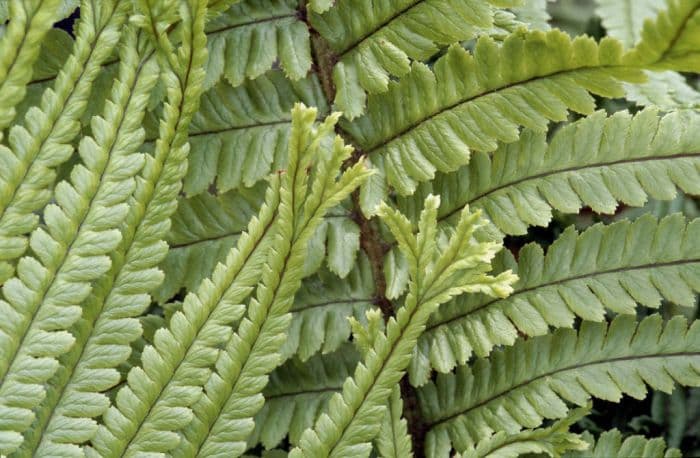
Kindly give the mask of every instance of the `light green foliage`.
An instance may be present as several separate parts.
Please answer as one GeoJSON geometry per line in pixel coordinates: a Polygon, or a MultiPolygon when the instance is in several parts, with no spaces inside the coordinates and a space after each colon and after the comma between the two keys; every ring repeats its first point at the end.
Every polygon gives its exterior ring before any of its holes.
{"type": "MultiPolygon", "coordinates": [[[[574,434],[592,408],[591,397],[617,402],[624,394],[639,399],[655,389],[651,419],[661,419],[660,406],[676,384],[700,386],[700,327],[695,319],[700,281],[700,227],[694,199],[700,192],[700,122],[697,74],[700,70],[700,0],[592,1],[564,21],[561,2],[523,0],[0,0],[0,455],[14,457],[115,457],[119,456],[232,457],[514,457],[533,453],[565,457],[680,456],[661,440],[610,432],[574,434]],[[588,27],[598,38],[581,35],[585,11],[596,11],[603,27],[588,27]]],[[[682,445],[684,414],[670,426],[669,445],[682,445]]],[[[675,392],[671,409],[691,410],[682,394],[675,392]]]]}

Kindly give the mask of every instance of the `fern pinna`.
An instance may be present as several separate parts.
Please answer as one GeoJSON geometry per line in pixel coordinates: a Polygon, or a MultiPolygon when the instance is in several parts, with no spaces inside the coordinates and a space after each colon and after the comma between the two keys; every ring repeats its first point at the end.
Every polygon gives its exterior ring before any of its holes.
{"type": "Polygon", "coordinates": [[[700,0],[595,1],[605,36],[572,35],[552,27],[546,0],[3,0],[0,9],[0,456],[71,456],[512,457],[533,453],[559,457],[680,456],[679,444],[614,430],[580,432],[596,398],[609,401],[700,385],[700,326],[695,319],[700,280],[700,221],[693,219],[693,196],[700,195],[700,99],[700,0]],[[553,239],[544,243],[533,236],[533,227],[548,227],[553,239]],[[684,214],[664,211],[660,201],[683,202],[684,214]]]}

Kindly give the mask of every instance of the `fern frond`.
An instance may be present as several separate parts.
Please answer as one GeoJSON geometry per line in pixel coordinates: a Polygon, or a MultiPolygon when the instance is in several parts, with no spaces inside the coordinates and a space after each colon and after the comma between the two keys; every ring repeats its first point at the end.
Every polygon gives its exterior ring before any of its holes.
{"type": "Polygon", "coordinates": [[[144,165],[144,156],[136,151],[143,141],[142,119],[149,93],[155,84],[158,74],[155,62],[146,62],[138,52],[136,34],[130,30],[121,52],[122,66],[103,117],[94,117],[92,121],[92,137],[83,137],[78,150],[82,163],[73,168],[70,183],[63,181],[56,186],[55,197],[57,203],[47,206],[44,212],[46,228],[36,228],[30,238],[30,247],[36,257],[22,257],[17,266],[17,276],[4,283],[2,291],[5,301],[0,301],[0,307],[7,320],[2,323],[3,351],[0,361],[0,417],[13,419],[6,427],[18,435],[11,442],[2,444],[2,451],[11,450],[21,442],[20,436],[34,420],[34,410],[45,397],[44,383],[55,374],[59,366],[57,359],[73,346],[75,339],[67,330],[81,317],[81,304],[91,294],[91,284],[109,270],[111,262],[108,254],[118,246],[122,237],[118,229],[128,211],[127,200],[135,189],[134,177],[144,165]]]}
{"type": "Polygon", "coordinates": [[[110,56],[119,39],[127,8],[126,1],[116,6],[114,1],[95,2],[87,0],[82,5],[84,15],[79,24],[72,52],[58,74],[54,87],[46,89],[42,95],[39,106],[28,109],[23,125],[15,125],[9,132],[9,147],[0,146],[0,270],[0,284],[14,274],[14,265],[27,249],[27,237],[39,224],[39,216],[35,213],[49,202],[56,174],[56,167],[69,159],[73,151],[72,142],[80,130],[80,118],[86,107],[91,88],[103,62],[110,56]]]}
{"type": "Polygon", "coordinates": [[[385,334],[380,332],[353,376],[345,381],[342,394],[333,396],[325,413],[320,416],[314,427],[303,434],[298,447],[289,456],[299,457],[367,456],[371,448],[370,442],[379,430],[391,391],[402,376],[409,361],[412,350],[430,315],[440,304],[461,293],[479,291],[499,296],[507,295],[513,278],[509,271],[495,278],[486,274],[490,269],[489,262],[500,247],[494,243],[479,243],[471,237],[479,221],[479,215],[465,212],[450,241],[439,249],[435,243],[436,217],[439,198],[430,196],[426,201],[426,209],[421,216],[418,236],[413,235],[408,221],[399,213],[384,206],[380,210],[380,214],[396,238],[410,265],[411,279],[409,292],[396,317],[389,319],[385,334]]]}
{"type": "Polygon", "coordinates": [[[364,256],[360,256],[354,268],[342,282],[335,276],[325,269],[312,277],[304,280],[291,308],[292,319],[281,353],[285,359],[296,354],[301,361],[305,361],[318,352],[327,353],[335,351],[350,337],[350,326],[346,318],[351,317],[360,318],[374,303],[375,285],[368,259],[364,256]]]}
{"type": "Polygon", "coordinates": [[[319,150],[321,141],[330,134],[340,114],[331,115],[317,130],[311,128],[318,112],[298,106],[294,109],[288,168],[281,190],[281,200],[277,225],[280,234],[273,244],[255,298],[251,299],[246,315],[216,363],[217,371],[207,383],[205,393],[194,406],[195,419],[184,432],[185,437],[175,456],[206,456],[240,454],[244,451],[247,437],[254,429],[253,417],[265,403],[262,394],[270,372],[281,362],[280,351],[291,316],[288,312],[301,281],[303,265],[308,243],[326,212],[348,196],[369,174],[361,161],[349,168],[336,179],[337,171],[352,151],[339,136],[335,137],[332,148],[328,151],[319,150]],[[317,161],[317,167],[310,177],[304,172],[310,161],[317,161]]]}
{"type": "Polygon", "coordinates": [[[635,65],[641,64],[653,69],[700,72],[700,0],[665,0],[667,8],[663,11],[653,20],[645,22],[641,35],[641,40],[632,51],[626,57],[625,62],[635,65]]]}
{"type": "Polygon", "coordinates": [[[248,446],[252,447],[261,442],[268,450],[278,445],[287,435],[291,444],[297,444],[304,430],[312,426],[316,418],[320,414],[333,393],[340,391],[346,378],[351,375],[360,357],[350,344],[346,344],[333,353],[324,355],[316,355],[303,362],[294,357],[271,373],[269,382],[264,392],[265,404],[255,418],[255,429],[248,440],[248,446]]]}
{"type": "Polygon", "coordinates": [[[633,117],[626,112],[620,112],[608,118],[602,110],[560,129],[547,145],[545,135],[526,130],[517,142],[502,146],[491,156],[484,153],[475,153],[469,165],[452,174],[440,175],[433,182],[421,184],[415,196],[399,199],[399,206],[412,217],[417,217],[421,197],[431,193],[446,196],[446,204],[439,214],[441,220],[452,220],[465,205],[483,209],[499,230],[506,234],[525,234],[530,225],[547,226],[552,218],[552,209],[567,213],[578,213],[584,205],[599,213],[614,213],[619,201],[632,206],[642,206],[649,195],[656,199],[670,200],[676,196],[676,186],[691,195],[700,194],[700,115],[690,111],[674,112],[661,117],[656,108],[648,108],[633,117]]]}
{"type": "Polygon", "coordinates": [[[623,435],[616,429],[602,432],[597,441],[588,431],[582,434],[583,439],[589,444],[589,449],[582,451],[572,451],[565,454],[563,458],[606,458],[614,456],[619,457],[667,458],[681,458],[683,454],[677,449],[671,448],[667,449],[663,438],[646,439],[645,437],[637,435],[625,437],[623,441],[623,435]]]}
{"type": "Polygon", "coordinates": [[[309,106],[317,106],[321,115],[326,115],[328,109],[316,76],[290,83],[280,72],[274,71],[234,88],[225,82],[220,82],[202,96],[201,107],[193,119],[190,134],[191,149],[188,174],[185,180],[184,190],[188,196],[194,196],[214,187],[220,193],[251,186],[268,175],[271,171],[283,169],[286,165],[286,155],[291,121],[289,113],[295,102],[301,102],[309,106]]]}
{"type": "Polygon", "coordinates": [[[633,47],[640,41],[644,24],[646,20],[656,18],[659,12],[666,9],[667,0],[594,0],[597,6],[596,13],[601,19],[603,25],[609,35],[621,41],[625,47],[629,48],[633,47]]]}
{"type": "Polygon", "coordinates": [[[103,392],[114,386],[120,379],[117,367],[130,355],[130,345],[140,334],[139,322],[136,317],[144,312],[150,302],[149,292],[162,281],[162,273],[155,268],[165,255],[166,247],[163,241],[169,228],[168,219],[175,209],[176,199],[186,167],[188,121],[197,109],[203,74],[203,66],[206,53],[201,31],[194,27],[183,26],[183,32],[192,34],[183,40],[185,49],[179,66],[175,73],[169,72],[163,76],[169,94],[160,134],[153,156],[148,156],[141,176],[130,202],[129,211],[121,228],[122,242],[111,254],[112,266],[109,272],[101,278],[87,303],[81,320],[75,330],[76,346],[62,359],[68,369],[52,382],[43,412],[52,412],[41,419],[35,429],[45,431],[35,453],[49,455],[69,452],[81,443],[92,439],[97,431],[97,423],[91,419],[103,415],[111,403],[103,392]],[[64,432],[83,431],[71,437],[64,432]],[[105,340],[104,335],[112,335],[111,339],[105,340]]]}
{"type": "Polygon", "coordinates": [[[0,38],[0,99],[2,103],[0,110],[0,131],[4,130],[12,121],[16,113],[15,106],[21,101],[26,91],[25,85],[31,78],[33,64],[39,52],[41,42],[44,36],[52,26],[61,0],[10,0],[8,7],[8,15],[11,20],[0,38]]]}
{"type": "MultiPolygon", "coordinates": [[[[551,457],[560,457],[566,452],[586,449],[589,445],[582,437],[577,434],[569,432],[569,427],[588,413],[590,409],[582,408],[574,411],[564,419],[554,422],[550,427],[526,430],[512,435],[502,431],[490,437],[480,440],[476,446],[457,454],[455,458],[516,458],[523,455],[534,454],[545,454],[551,457]]],[[[636,455],[617,455],[611,454],[606,457],[620,456],[638,456],[636,455]]]]}
{"type": "Polygon", "coordinates": [[[596,225],[579,234],[571,226],[553,243],[545,254],[540,246],[533,243],[521,249],[517,264],[509,253],[504,253],[499,260],[502,269],[511,269],[520,276],[512,294],[505,299],[495,300],[485,296],[471,296],[445,304],[431,319],[425,333],[421,338],[409,371],[412,383],[421,385],[427,382],[431,367],[445,374],[459,364],[466,364],[473,352],[483,358],[497,345],[512,345],[519,333],[534,336],[547,333],[550,327],[572,327],[577,317],[593,321],[603,321],[607,309],[616,313],[635,314],[637,303],[657,309],[664,298],[683,306],[693,306],[700,287],[700,220],[686,223],[684,216],[677,214],[658,221],[648,214],[632,222],[626,220],[606,226],[596,225]]]}
{"type": "MultiPolygon", "coordinates": [[[[435,64],[432,72],[425,64],[413,63],[411,72],[396,83],[392,82],[387,92],[370,97],[366,115],[352,123],[342,124],[400,195],[412,194],[419,182],[432,179],[436,171],[446,172],[455,170],[468,162],[470,149],[488,152],[496,150],[499,141],[511,144],[519,138],[519,125],[541,132],[546,131],[548,120],[562,121],[567,119],[568,109],[587,114],[594,112],[595,105],[589,92],[607,97],[618,97],[624,95],[619,80],[639,81],[644,75],[634,68],[622,66],[622,48],[618,41],[607,38],[598,43],[587,37],[572,39],[560,30],[527,32],[522,30],[510,35],[500,46],[490,37],[480,37],[473,54],[454,44],[435,64]]],[[[371,211],[379,195],[363,201],[363,211],[371,211]]]]}
{"type": "Polygon", "coordinates": [[[700,108],[700,92],[687,83],[685,77],[677,72],[669,71],[662,71],[658,72],[648,71],[646,73],[648,81],[639,85],[625,84],[626,98],[642,106],[656,106],[663,110],[670,111],[680,109],[696,109],[700,108]]]}
{"type": "Polygon", "coordinates": [[[226,261],[227,255],[247,226],[248,222],[257,212],[263,202],[268,183],[262,181],[251,188],[216,196],[206,193],[190,198],[178,198],[177,209],[172,218],[172,225],[167,237],[169,248],[167,255],[159,267],[163,271],[165,280],[153,294],[154,300],[160,304],[164,304],[184,288],[188,291],[195,291],[201,282],[213,272],[217,263],[226,261]],[[188,266],[187,270],[181,267],[188,266]]]}
{"type": "Polygon", "coordinates": [[[207,66],[205,88],[209,89],[224,76],[229,83],[235,87],[243,83],[247,79],[251,80],[259,77],[272,68],[276,61],[289,79],[298,80],[305,77],[311,68],[310,34],[307,25],[301,20],[297,0],[243,0],[207,24],[210,58],[207,66]]]}
{"type": "Polygon", "coordinates": [[[380,93],[387,90],[392,76],[401,77],[410,71],[410,59],[421,61],[431,57],[443,46],[473,38],[480,29],[490,28],[493,24],[492,6],[488,2],[477,0],[395,0],[367,1],[337,0],[331,9],[326,1],[322,6],[311,4],[311,10],[327,10],[323,14],[311,13],[310,19],[311,24],[329,44],[334,56],[333,80],[336,88],[335,103],[348,119],[353,119],[364,113],[366,93],[380,93]]]}
{"type": "Polygon", "coordinates": [[[582,406],[588,402],[591,396],[616,402],[625,394],[641,400],[646,394],[646,386],[669,393],[676,382],[693,386],[700,385],[700,323],[694,322],[689,328],[684,317],[675,316],[664,326],[661,316],[653,315],[637,323],[635,316],[619,315],[609,324],[584,322],[579,330],[561,329],[552,334],[521,341],[515,346],[493,353],[490,358],[477,360],[470,368],[461,366],[455,374],[438,375],[437,381],[419,389],[420,406],[430,427],[425,451],[435,456],[446,456],[452,446],[458,450],[473,446],[478,439],[498,431],[517,433],[522,427],[537,428],[544,418],[552,419],[565,417],[569,409],[565,401],[582,406]]]}
{"type": "Polygon", "coordinates": [[[391,393],[386,412],[377,436],[375,442],[378,454],[382,458],[409,458],[413,457],[411,438],[408,433],[406,420],[402,417],[403,413],[403,401],[401,397],[401,391],[398,386],[395,386],[391,393]]]}

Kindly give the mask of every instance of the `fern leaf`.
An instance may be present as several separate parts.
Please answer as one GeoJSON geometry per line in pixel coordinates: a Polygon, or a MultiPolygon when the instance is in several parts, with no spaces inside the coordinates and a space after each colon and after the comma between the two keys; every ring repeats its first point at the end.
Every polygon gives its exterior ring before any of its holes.
{"type": "Polygon", "coordinates": [[[348,378],[344,384],[342,393],[332,397],[327,409],[318,419],[313,430],[309,429],[303,434],[298,447],[289,456],[297,457],[367,456],[371,448],[370,442],[379,430],[391,391],[402,376],[416,342],[430,315],[438,305],[463,292],[480,291],[496,295],[507,295],[513,279],[509,272],[497,277],[488,276],[489,262],[499,248],[498,244],[477,242],[471,237],[479,218],[478,214],[469,214],[466,210],[450,242],[439,251],[435,245],[436,217],[439,197],[428,197],[419,225],[420,230],[417,237],[413,235],[404,217],[386,206],[381,207],[380,214],[396,238],[400,240],[400,246],[409,261],[412,281],[404,304],[393,318],[388,321],[385,334],[379,333],[363,362],[358,365],[353,378],[348,378]]]}
{"type": "Polygon", "coordinates": [[[544,134],[525,131],[518,142],[501,146],[492,156],[482,153],[475,154],[469,165],[452,174],[442,175],[432,182],[421,185],[415,196],[399,199],[400,205],[411,217],[416,217],[421,197],[432,192],[447,196],[446,205],[439,215],[439,219],[449,221],[466,205],[482,209],[500,231],[506,234],[525,234],[529,225],[545,226],[551,221],[553,209],[566,213],[576,213],[585,205],[600,213],[614,213],[619,201],[632,206],[642,206],[649,195],[656,199],[670,200],[676,196],[676,186],[689,194],[700,194],[700,116],[692,112],[676,112],[660,117],[656,109],[650,108],[633,116],[622,111],[608,118],[601,111],[559,130],[547,145],[544,134]]]}
{"type": "MultiPolygon", "coordinates": [[[[588,413],[589,408],[575,409],[570,415],[563,419],[555,422],[550,427],[527,430],[514,434],[510,434],[501,431],[488,438],[480,440],[476,446],[456,455],[456,458],[516,458],[522,455],[533,454],[545,454],[552,457],[559,457],[566,452],[586,449],[590,445],[577,434],[569,432],[569,427],[588,413]]],[[[637,456],[635,455],[612,455],[608,457],[617,456],[637,456]]]]}
{"type": "Polygon", "coordinates": [[[473,38],[480,29],[487,29],[493,25],[492,9],[488,2],[476,0],[401,0],[363,1],[338,0],[332,8],[319,8],[312,4],[311,9],[328,9],[322,16],[313,12],[310,16],[311,24],[329,44],[334,54],[334,60],[338,61],[333,70],[333,79],[336,88],[335,103],[348,119],[353,119],[363,114],[367,93],[381,93],[388,89],[391,76],[401,77],[410,71],[410,59],[422,61],[432,56],[443,46],[473,38]]]}
{"type": "Polygon", "coordinates": [[[52,455],[69,450],[87,439],[92,439],[97,430],[97,423],[90,418],[104,415],[110,402],[103,392],[119,382],[118,366],[129,356],[131,343],[139,336],[140,331],[137,316],[143,313],[150,303],[148,292],[160,283],[163,275],[155,268],[165,255],[166,247],[163,241],[168,229],[168,218],[173,212],[186,164],[188,123],[197,108],[203,73],[203,64],[206,57],[202,32],[183,26],[183,31],[192,35],[183,39],[185,51],[177,73],[166,73],[163,77],[169,90],[169,100],[159,138],[153,156],[147,156],[146,164],[130,203],[129,212],[121,226],[122,242],[112,254],[112,269],[101,278],[86,305],[81,321],[74,331],[76,346],[62,359],[71,370],[52,381],[43,412],[52,412],[34,428],[43,432],[36,454],[52,455]],[[66,431],[84,431],[80,436],[67,437],[66,431]],[[105,341],[104,335],[115,336],[105,341]],[[193,58],[188,58],[188,48],[193,58]]]}
{"type": "MultiPolygon", "coordinates": [[[[83,137],[78,151],[83,162],[72,170],[70,182],[58,183],[55,193],[56,203],[47,207],[44,213],[46,228],[37,228],[30,237],[30,245],[36,257],[22,257],[17,266],[17,276],[5,282],[0,307],[9,318],[2,326],[3,354],[0,363],[0,417],[13,419],[7,429],[21,435],[36,417],[33,411],[45,397],[44,383],[55,374],[59,366],[57,358],[70,350],[76,339],[67,331],[81,316],[80,304],[91,294],[91,284],[110,269],[109,253],[117,247],[121,238],[118,228],[128,211],[126,202],[134,190],[134,177],[142,168],[145,159],[136,150],[143,140],[141,121],[149,93],[159,75],[156,67],[143,62],[137,52],[136,34],[131,30],[122,49],[122,65],[104,116],[92,118],[93,137],[83,137]]],[[[1,444],[4,451],[13,450],[12,444],[1,444]]]]}
{"type": "Polygon", "coordinates": [[[383,458],[409,458],[413,457],[411,438],[408,434],[406,420],[402,418],[403,410],[403,401],[401,397],[401,391],[397,385],[392,391],[384,418],[375,441],[379,456],[383,458]]]}
{"type": "Polygon", "coordinates": [[[210,57],[206,72],[205,89],[209,89],[224,76],[229,83],[235,87],[243,83],[247,79],[251,80],[259,77],[272,68],[277,61],[287,77],[292,80],[298,80],[306,76],[311,67],[310,36],[307,25],[299,19],[298,4],[297,0],[243,0],[207,24],[210,57]]]}
{"type": "Polygon", "coordinates": [[[583,406],[592,396],[616,402],[625,394],[641,400],[646,394],[646,386],[669,393],[676,382],[686,385],[700,385],[700,325],[695,321],[689,328],[683,316],[674,316],[664,327],[662,318],[655,314],[637,323],[634,316],[620,315],[609,324],[584,322],[578,332],[570,329],[560,329],[554,333],[520,342],[515,346],[492,354],[489,359],[480,359],[469,368],[462,366],[453,374],[439,375],[436,382],[419,389],[422,410],[430,427],[426,447],[433,456],[446,456],[452,446],[459,450],[472,446],[481,437],[492,434],[495,430],[516,433],[523,427],[533,428],[539,426],[544,418],[563,418],[569,409],[564,401],[583,406]]]}
{"type": "Polygon", "coordinates": [[[307,244],[327,211],[349,195],[369,174],[361,161],[349,168],[336,180],[337,171],[343,161],[349,157],[351,151],[337,135],[334,140],[332,150],[325,154],[321,152],[316,172],[311,175],[312,181],[303,172],[318,151],[321,140],[331,132],[340,114],[331,115],[316,131],[312,126],[317,113],[315,109],[305,109],[301,106],[293,110],[293,130],[290,143],[290,157],[281,192],[278,226],[280,235],[272,246],[255,298],[250,301],[247,313],[216,364],[217,371],[207,384],[205,394],[194,406],[195,419],[185,431],[181,447],[175,452],[175,456],[193,456],[238,455],[244,452],[247,435],[254,429],[253,417],[263,405],[262,391],[266,384],[269,373],[282,361],[279,354],[291,316],[288,312],[300,283],[307,244]]]}
{"type": "Polygon", "coordinates": [[[291,122],[289,113],[294,103],[301,102],[309,106],[318,106],[321,115],[326,115],[327,109],[318,80],[314,77],[294,82],[285,79],[281,72],[272,72],[234,88],[225,82],[219,83],[203,95],[200,109],[193,119],[190,134],[191,149],[188,174],[185,180],[184,190],[189,197],[213,188],[220,193],[251,186],[268,175],[271,171],[283,169],[286,164],[286,154],[291,122]]]}
{"type": "Polygon", "coordinates": [[[670,111],[678,109],[696,109],[700,108],[700,92],[687,83],[685,77],[677,72],[669,71],[656,72],[648,71],[646,74],[649,80],[645,83],[636,85],[629,84],[625,84],[626,98],[634,102],[638,105],[645,106],[653,105],[658,107],[663,110],[670,111]]]}
{"type": "Polygon", "coordinates": [[[631,53],[627,55],[625,61],[634,65],[644,64],[655,69],[700,72],[700,0],[666,0],[667,10],[662,11],[654,20],[645,22],[641,35],[641,40],[636,46],[631,53]]]}
{"type": "Polygon", "coordinates": [[[33,64],[39,53],[41,41],[53,24],[60,0],[10,0],[8,10],[10,21],[0,39],[0,99],[2,103],[0,110],[0,131],[4,130],[11,122],[15,115],[15,107],[25,95],[25,85],[31,78],[33,64]]]}
{"type": "MultiPolygon", "coordinates": [[[[412,194],[419,182],[432,179],[436,171],[446,172],[455,170],[468,162],[470,149],[486,152],[495,151],[499,141],[510,143],[518,139],[520,125],[542,132],[546,130],[548,120],[564,121],[569,109],[586,114],[593,112],[594,104],[589,92],[605,96],[618,97],[624,95],[618,79],[637,81],[644,76],[635,69],[621,66],[622,50],[618,41],[606,38],[598,44],[588,37],[581,37],[571,40],[564,32],[553,30],[549,32],[517,32],[509,36],[500,46],[490,37],[480,37],[473,55],[459,46],[453,46],[435,63],[433,72],[424,64],[414,63],[411,72],[396,83],[391,83],[388,92],[370,97],[367,114],[353,123],[343,125],[400,195],[412,194]]],[[[364,212],[373,210],[364,206],[364,212]]]]}
{"type": "Polygon", "coordinates": [[[503,269],[512,269],[520,278],[510,297],[500,300],[493,300],[485,296],[472,296],[446,303],[432,318],[420,341],[409,372],[413,384],[421,385],[427,382],[431,367],[443,373],[451,371],[457,364],[465,364],[474,352],[481,357],[488,355],[496,345],[512,345],[519,333],[531,336],[546,334],[550,327],[572,327],[576,317],[594,321],[604,320],[607,310],[627,314],[635,314],[637,302],[647,307],[658,308],[663,298],[684,306],[692,306],[700,286],[700,250],[697,242],[700,238],[700,219],[687,224],[683,217],[677,214],[658,221],[652,216],[643,216],[634,222],[624,221],[607,226],[595,225],[579,235],[571,226],[552,244],[546,255],[538,244],[530,244],[521,249],[517,264],[507,252],[498,260],[503,269]]]}
{"type": "Polygon", "coordinates": [[[665,9],[667,1],[665,0],[596,0],[597,7],[596,14],[601,18],[603,25],[607,31],[608,35],[618,39],[628,48],[632,47],[640,41],[644,23],[648,19],[655,18],[659,12],[665,9]]]}
{"type": "Polygon", "coordinates": [[[374,302],[375,286],[369,262],[365,256],[360,256],[354,268],[346,278],[341,282],[327,270],[322,270],[316,275],[304,280],[291,308],[292,319],[281,353],[284,359],[296,354],[301,361],[305,361],[318,352],[327,353],[337,350],[350,337],[350,326],[346,318],[351,317],[361,318],[374,302]]]}
{"type": "Polygon", "coordinates": [[[648,439],[638,435],[630,436],[623,439],[622,434],[616,429],[602,432],[597,442],[589,432],[584,432],[582,436],[589,443],[590,449],[583,451],[573,451],[565,454],[563,458],[607,458],[612,456],[625,457],[662,458],[681,458],[682,455],[679,450],[671,448],[667,449],[664,440],[660,438],[648,439]]]}
{"type": "Polygon", "coordinates": [[[61,70],[53,88],[47,88],[42,95],[39,106],[30,108],[26,114],[24,125],[16,125],[9,132],[9,147],[0,146],[0,209],[0,284],[13,275],[15,262],[25,253],[28,242],[27,235],[37,227],[40,217],[35,213],[48,203],[55,178],[55,168],[69,159],[73,151],[72,141],[80,130],[79,118],[86,107],[92,84],[102,64],[111,54],[119,39],[121,26],[124,22],[126,7],[123,2],[119,7],[112,1],[101,2],[96,8],[92,1],[83,1],[84,18],[79,23],[72,53],[61,70]]]}
{"type": "Polygon", "coordinates": [[[269,382],[264,392],[265,404],[255,418],[255,429],[248,440],[248,446],[254,446],[260,442],[267,450],[280,444],[287,434],[292,444],[297,444],[304,430],[312,426],[319,413],[320,414],[333,393],[340,391],[345,380],[351,374],[359,359],[357,352],[348,343],[333,353],[325,355],[316,355],[303,362],[296,358],[291,359],[271,373],[269,382]]]}

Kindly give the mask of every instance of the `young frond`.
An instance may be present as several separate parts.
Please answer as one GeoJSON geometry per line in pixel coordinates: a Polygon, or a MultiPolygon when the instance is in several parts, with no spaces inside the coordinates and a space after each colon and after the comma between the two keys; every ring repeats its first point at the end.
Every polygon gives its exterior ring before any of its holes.
{"type": "Polygon", "coordinates": [[[455,374],[439,375],[436,382],[427,384],[419,390],[422,410],[430,426],[426,446],[431,456],[446,456],[452,447],[461,450],[471,447],[482,438],[501,430],[513,435],[523,428],[536,428],[546,419],[564,418],[569,410],[567,403],[583,406],[593,397],[618,402],[623,394],[639,399],[645,397],[648,385],[657,390],[671,392],[675,382],[692,386],[700,386],[700,323],[694,322],[689,328],[683,316],[675,316],[664,325],[660,315],[652,315],[638,323],[633,315],[619,315],[610,323],[583,322],[579,330],[561,329],[552,334],[521,341],[515,346],[494,353],[487,359],[480,359],[469,367],[460,366],[455,374]]]}

